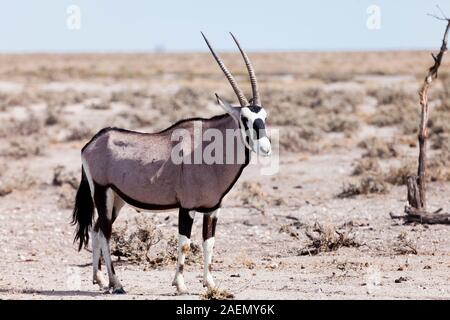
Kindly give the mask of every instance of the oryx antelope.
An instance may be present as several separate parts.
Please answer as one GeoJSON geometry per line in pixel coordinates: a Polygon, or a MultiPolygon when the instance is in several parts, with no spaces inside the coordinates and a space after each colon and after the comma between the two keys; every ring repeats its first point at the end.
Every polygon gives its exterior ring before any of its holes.
{"type": "MultiPolygon", "coordinates": [[[[180,294],[187,291],[183,276],[183,267],[186,254],[189,250],[191,230],[195,212],[203,213],[204,286],[212,289],[215,285],[211,272],[211,261],[219,209],[223,198],[234,185],[249,162],[251,151],[268,156],[271,152],[271,145],[265,130],[266,111],[262,107],[255,73],[248,57],[239,44],[236,38],[232,36],[240,51],[247,68],[251,83],[252,99],[248,101],[228,69],[214,51],[202,32],[203,37],[217,63],[225,75],[238,98],[241,107],[232,106],[216,95],[219,104],[228,113],[207,119],[197,118],[182,120],[159,133],[143,133],[114,128],[105,128],[98,132],[81,150],[82,176],[73,213],[73,224],[77,224],[75,241],[79,240],[79,250],[88,243],[91,231],[93,259],[93,282],[103,288],[108,288],[114,293],[124,293],[122,285],[116,276],[111,258],[109,243],[112,231],[112,225],[118,216],[120,210],[126,202],[135,208],[154,211],[172,209],[179,209],[178,223],[179,235],[178,257],[176,273],[173,282],[180,294]],[[176,130],[181,129],[186,131],[194,138],[194,127],[199,124],[205,129],[210,128],[223,133],[227,130],[233,130],[238,133],[235,138],[236,144],[231,151],[240,152],[244,159],[241,163],[222,163],[204,164],[174,163],[170,157],[175,144],[171,137],[176,130]],[[103,256],[109,279],[109,285],[103,280],[101,269],[101,256],[103,256]],[[98,215],[92,228],[95,207],[98,215]]],[[[206,148],[207,144],[203,143],[192,148],[206,148]]],[[[224,147],[223,158],[227,156],[228,149],[224,147]]]]}

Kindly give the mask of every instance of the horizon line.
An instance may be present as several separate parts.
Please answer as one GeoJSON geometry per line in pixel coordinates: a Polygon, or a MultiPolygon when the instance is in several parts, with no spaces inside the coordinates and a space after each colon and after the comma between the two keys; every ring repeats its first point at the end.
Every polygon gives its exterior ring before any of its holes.
{"type": "MultiPolygon", "coordinates": [[[[0,55],[16,55],[61,54],[73,55],[80,54],[198,54],[209,53],[209,50],[162,50],[158,49],[150,50],[146,49],[130,50],[122,50],[118,49],[110,50],[72,50],[22,50],[0,51],[0,55]]],[[[359,53],[382,52],[419,52],[428,51],[430,52],[439,51],[439,47],[433,48],[421,48],[417,47],[405,48],[392,47],[392,48],[355,49],[349,48],[317,49],[274,49],[252,50],[247,50],[248,53],[262,54],[269,53],[349,53],[359,53]]],[[[238,53],[236,50],[218,50],[218,52],[225,54],[238,53]]]]}

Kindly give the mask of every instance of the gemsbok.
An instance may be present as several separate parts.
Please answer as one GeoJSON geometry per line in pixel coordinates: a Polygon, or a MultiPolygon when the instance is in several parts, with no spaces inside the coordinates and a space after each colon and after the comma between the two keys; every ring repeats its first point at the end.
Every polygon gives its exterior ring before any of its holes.
{"type": "Polygon", "coordinates": [[[77,225],[74,241],[79,241],[78,251],[88,244],[90,232],[92,237],[93,271],[93,283],[113,293],[126,293],[115,273],[110,252],[110,242],[112,226],[124,204],[128,204],[135,208],[152,211],[178,209],[178,226],[179,236],[177,269],[172,285],[176,286],[178,293],[186,293],[187,289],[184,281],[183,272],[184,261],[190,247],[190,238],[195,212],[203,213],[203,248],[204,270],[203,285],[209,288],[216,287],[210,271],[217,219],[222,200],[234,185],[250,161],[251,151],[266,156],[271,155],[271,144],[265,129],[266,112],[262,107],[255,72],[248,57],[235,37],[231,34],[244,60],[250,79],[252,91],[252,99],[248,101],[232,75],[223,62],[214,51],[206,37],[202,34],[203,38],[238,98],[240,106],[233,106],[223,100],[216,94],[217,102],[228,113],[207,119],[203,118],[192,118],[179,121],[163,131],[155,133],[144,133],[109,127],[99,131],[81,150],[82,167],[81,180],[76,196],[72,223],[77,225]],[[214,138],[228,136],[230,132],[234,132],[232,141],[227,141],[213,152],[213,162],[202,158],[210,149],[210,144],[218,142],[205,135],[199,138],[198,128],[213,133],[214,138]],[[110,283],[106,284],[101,271],[101,256],[103,256],[110,283]],[[97,219],[93,225],[95,208],[97,212],[97,219]]]}

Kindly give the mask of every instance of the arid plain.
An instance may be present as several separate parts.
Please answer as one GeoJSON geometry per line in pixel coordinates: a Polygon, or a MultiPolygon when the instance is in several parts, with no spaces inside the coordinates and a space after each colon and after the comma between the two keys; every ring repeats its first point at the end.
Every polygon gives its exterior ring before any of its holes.
{"type": "MultiPolygon", "coordinates": [[[[420,108],[417,91],[432,61],[429,51],[400,52],[360,52],[250,53],[259,79],[263,104],[268,112],[268,126],[279,130],[279,172],[263,176],[258,165],[250,164],[224,201],[218,224],[213,262],[213,274],[220,289],[240,299],[418,299],[450,299],[450,229],[444,225],[405,224],[389,214],[402,215],[406,201],[405,177],[415,173],[418,152],[417,135],[420,108]]],[[[114,226],[113,249],[116,271],[128,294],[119,296],[105,294],[92,284],[91,253],[87,249],[78,253],[73,242],[74,227],[70,225],[72,207],[80,176],[80,149],[101,127],[112,126],[147,132],[158,131],[183,118],[211,116],[224,113],[216,103],[214,92],[233,102],[235,97],[226,80],[209,54],[160,54],[0,55],[0,299],[208,299],[202,286],[201,213],[196,216],[190,256],[185,267],[185,279],[191,294],[177,297],[171,283],[175,271],[177,212],[139,213],[129,207],[124,208],[114,226]]],[[[430,125],[429,202],[432,209],[450,209],[450,62],[445,57],[438,79],[430,91],[431,120],[430,125]]],[[[245,68],[238,54],[224,53],[223,58],[247,93],[250,89],[245,68]]]]}

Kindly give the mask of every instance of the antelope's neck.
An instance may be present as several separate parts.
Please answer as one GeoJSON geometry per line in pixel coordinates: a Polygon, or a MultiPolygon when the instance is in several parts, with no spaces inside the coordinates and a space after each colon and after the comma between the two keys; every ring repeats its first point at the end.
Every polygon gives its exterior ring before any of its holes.
{"type": "MultiPolygon", "coordinates": [[[[242,133],[240,121],[236,121],[233,117],[227,114],[220,121],[217,126],[221,131],[226,133],[227,130],[231,130],[239,137],[234,141],[236,142],[234,150],[237,156],[237,152],[244,152],[243,156],[245,157],[245,163],[240,164],[246,166],[249,164],[251,157],[251,151],[247,148],[245,143],[243,139],[245,139],[242,133]]],[[[225,139],[225,143],[230,143],[226,141],[225,139]]],[[[226,146],[223,147],[226,149],[226,146]]]]}

